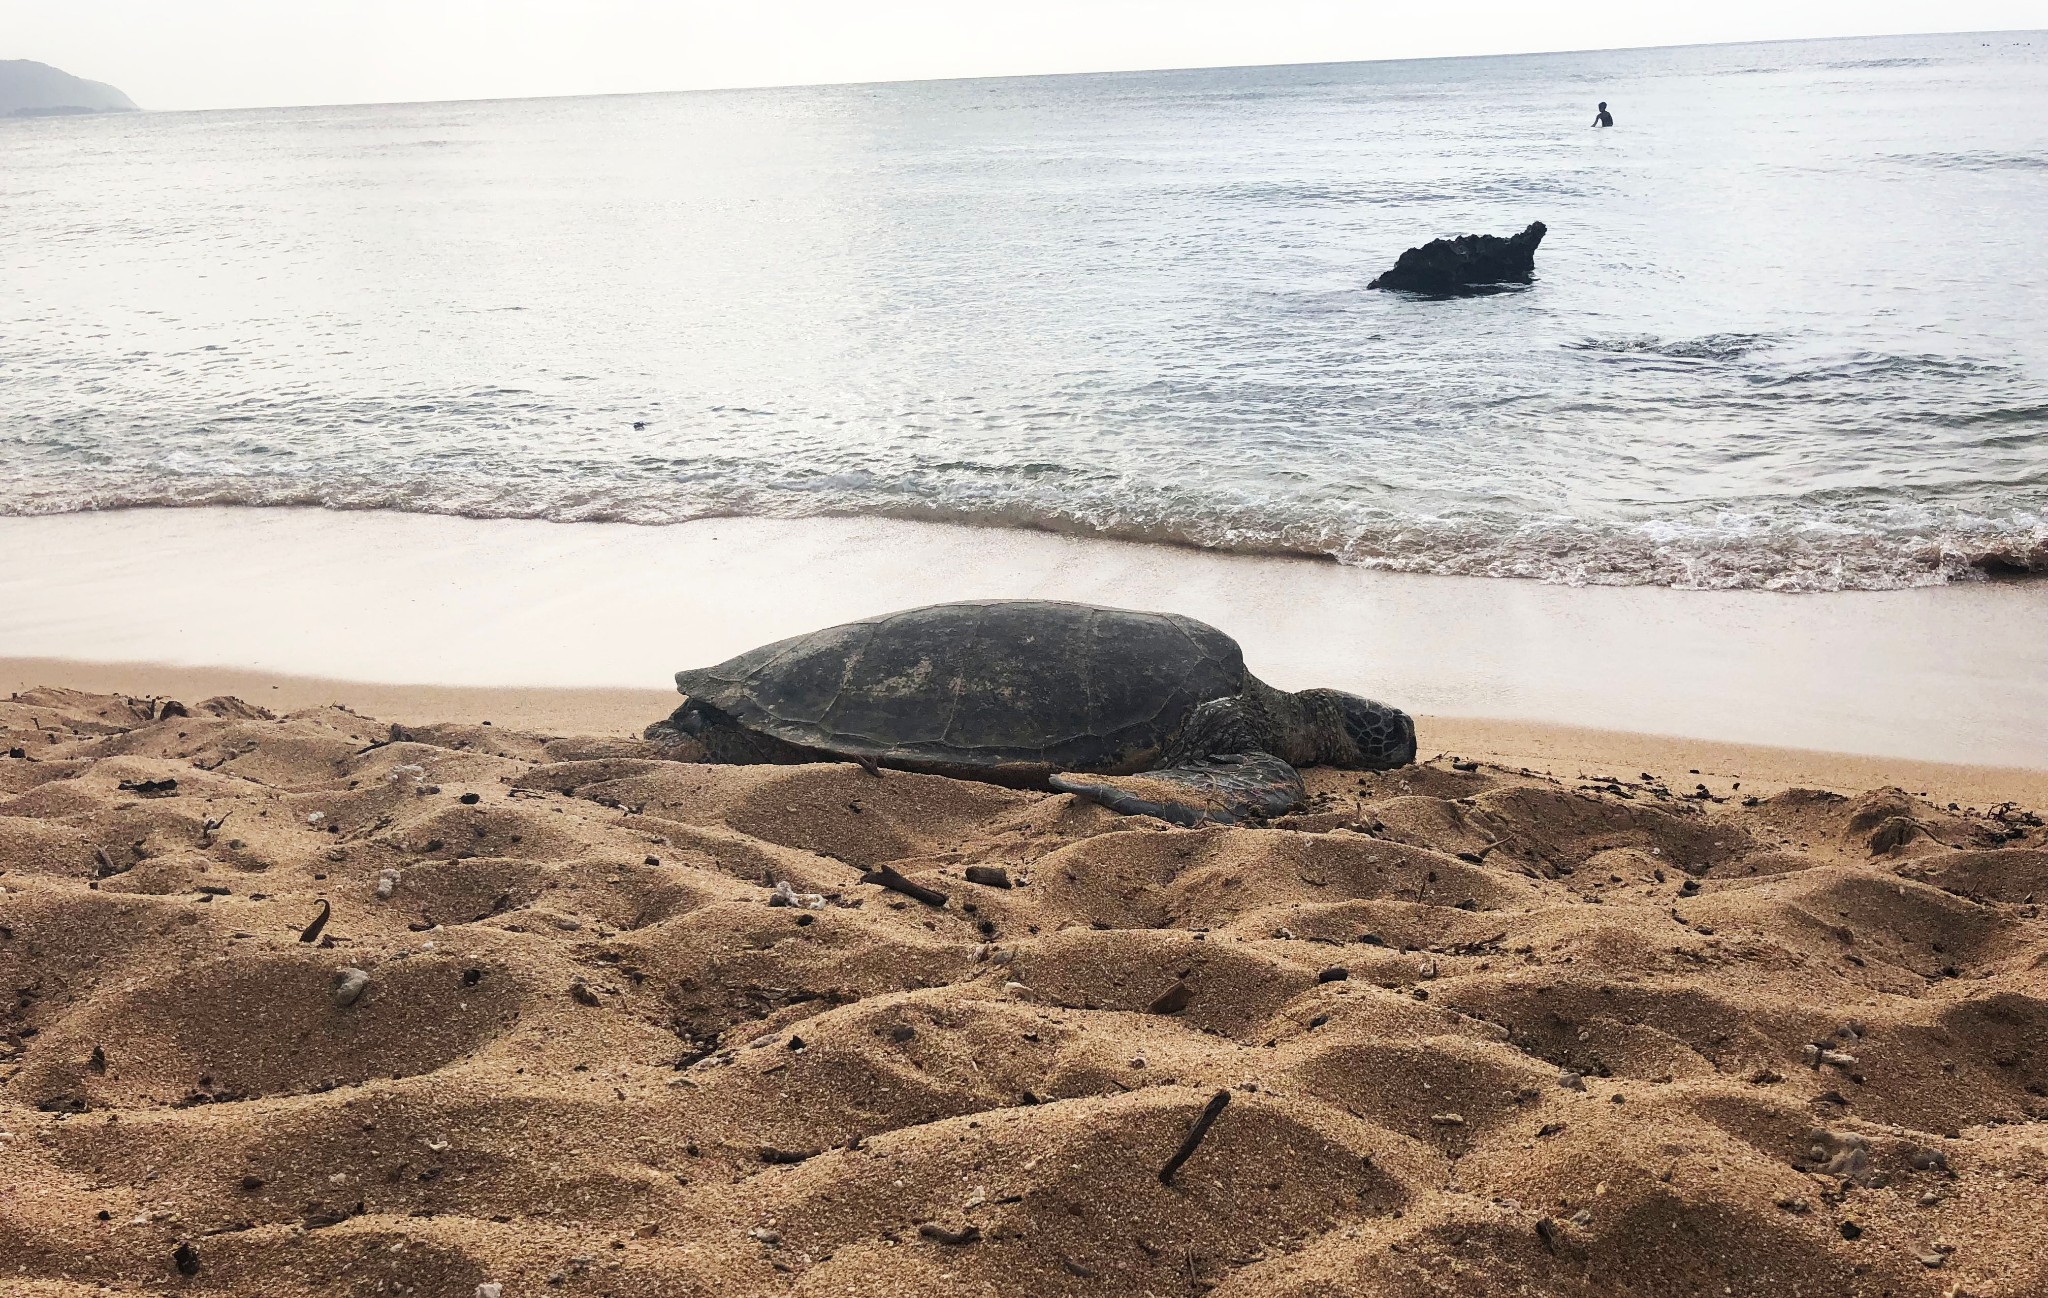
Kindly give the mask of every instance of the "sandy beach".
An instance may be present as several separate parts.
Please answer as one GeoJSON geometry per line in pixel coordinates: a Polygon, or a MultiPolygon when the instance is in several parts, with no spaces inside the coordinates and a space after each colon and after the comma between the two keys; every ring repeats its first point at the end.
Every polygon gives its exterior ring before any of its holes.
{"type": "Polygon", "coordinates": [[[0,37],[0,1294],[4,1298],[2048,1298],[2048,258],[2048,35],[2020,5],[1411,8],[1231,3],[1068,6],[194,3],[14,6],[0,37]]]}
{"type": "Polygon", "coordinates": [[[2043,932],[2038,913],[2048,835],[2024,809],[1953,810],[1890,788],[1849,796],[1653,769],[1586,781],[1451,757],[1384,774],[1312,771],[1310,806],[1271,827],[1181,830],[1055,796],[844,765],[739,768],[675,764],[622,735],[565,736],[480,724],[396,725],[346,710],[28,690],[0,704],[0,963],[16,993],[4,1039],[0,1229],[18,1293],[540,1293],[1899,1294],[2035,1295],[2043,1286],[2043,932]]]}
{"type": "Polygon", "coordinates": [[[0,1249],[22,1294],[551,1294],[1868,1294],[2027,1298],[2046,1287],[2048,938],[2037,909],[2048,882],[2033,586],[1994,586],[1820,599],[1391,579],[1328,565],[882,523],[603,530],[305,513],[196,511],[1,522],[19,558],[0,572],[0,966],[13,993],[0,1044],[0,1249]],[[1309,771],[1310,805],[1268,827],[1181,829],[1053,795],[852,766],[712,767],[663,760],[636,732],[674,704],[662,673],[853,613],[973,587],[986,592],[1174,602],[1233,630],[1276,680],[1364,687],[1415,708],[1423,761],[1394,773],[1309,771]]]}

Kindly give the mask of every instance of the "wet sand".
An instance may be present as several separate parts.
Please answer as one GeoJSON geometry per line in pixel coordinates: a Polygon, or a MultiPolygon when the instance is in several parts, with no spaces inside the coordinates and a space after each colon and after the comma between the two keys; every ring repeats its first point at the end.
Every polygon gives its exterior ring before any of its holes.
{"type": "Polygon", "coordinates": [[[718,661],[763,642],[879,611],[955,598],[1042,597],[1178,610],[1216,624],[1240,639],[1253,670],[1283,688],[1323,685],[1358,690],[1430,716],[1499,719],[1930,761],[2048,768],[2048,582],[1829,595],[1559,587],[1527,582],[1386,574],[1314,562],[888,520],[714,520],[657,529],[304,510],[190,509],[0,520],[0,657],[214,666],[393,684],[664,689],[675,669],[718,661]]]}

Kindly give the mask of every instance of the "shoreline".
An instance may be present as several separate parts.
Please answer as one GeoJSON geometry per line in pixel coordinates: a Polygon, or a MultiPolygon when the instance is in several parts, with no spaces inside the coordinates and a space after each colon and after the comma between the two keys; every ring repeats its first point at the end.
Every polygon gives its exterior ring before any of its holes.
{"type": "MultiPolygon", "coordinates": [[[[1647,770],[1681,791],[1703,784],[1716,797],[1768,796],[1797,786],[1852,795],[1891,786],[1933,801],[1981,809],[2008,802],[2048,808],[2048,770],[1926,761],[1492,718],[1416,716],[1420,759],[1459,758],[1579,783],[1610,775],[1629,782],[1647,770]]],[[[53,659],[0,658],[0,694],[54,688],[145,698],[174,698],[189,706],[218,695],[234,696],[281,714],[336,705],[384,723],[478,725],[559,735],[633,736],[674,707],[673,691],[625,688],[476,687],[355,681],[212,667],[187,667],[145,662],[98,663],[53,659]]]]}
{"type": "Polygon", "coordinates": [[[1987,583],[1896,591],[1811,594],[1597,587],[1386,573],[1313,560],[1255,557],[1048,534],[876,519],[719,519],[658,527],[470,519],[390,513],[203,507],[0,519],[0,659],[161,664],[390,685],[667,692],[673,671],[875,611],[962,598],[1050,598],[1180,610],[1237,637],[1254,672],[1283,689],[1327,685],[1387,699],[1412,713],[1997,768],[2048,769],[2048,583],[1987,583]]]}

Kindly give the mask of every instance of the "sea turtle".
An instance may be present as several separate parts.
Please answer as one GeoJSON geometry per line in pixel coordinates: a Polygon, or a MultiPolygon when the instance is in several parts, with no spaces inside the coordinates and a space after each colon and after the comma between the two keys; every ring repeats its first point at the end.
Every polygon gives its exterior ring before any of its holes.
{"type": "Polygon", "coordinates": [[[1415,759],[1414,725],[1401,710],[1329,688],[1289,693],[1266,685],[1246,670],[1239,645],[1221,631],[1185,616],[1038,600],[993,600],[932,605],[851,622],[762,646],[715,666],[676,673],[684,704],[645,733],[686,760],[744,764],[843,761],[1078,794],[1121,812],[1152,815],[1185,825],[1275,816],[1300,805],[1305,793],[1296,766],[1322,764],[1355,769],[1388,769],[1415,759]]]}

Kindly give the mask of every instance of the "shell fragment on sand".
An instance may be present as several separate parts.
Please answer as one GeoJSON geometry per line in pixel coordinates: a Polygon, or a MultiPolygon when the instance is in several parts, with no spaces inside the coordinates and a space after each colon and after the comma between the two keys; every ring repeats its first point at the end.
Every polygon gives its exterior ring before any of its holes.
{"type": "Polygon", "coordinates": [[[359,968],[346,967],[336,970],[330,994],[333,1001],[340,1009],[354,1006],[371,984],[371,974],[359,968]]]}

